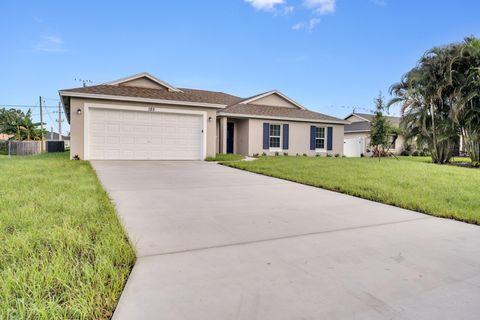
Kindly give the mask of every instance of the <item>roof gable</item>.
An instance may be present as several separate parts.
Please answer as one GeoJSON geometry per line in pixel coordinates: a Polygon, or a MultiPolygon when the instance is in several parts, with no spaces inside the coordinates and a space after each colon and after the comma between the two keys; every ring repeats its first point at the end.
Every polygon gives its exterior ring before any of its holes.
{"type": "Polygon", "coordinates": [[[288,97],[280,92],[276,90],[271,90],[273,91],[266,92],[246,99],[240,102],[242,104],[251,104],[272,106],[281,107],[292,108],[296,109],[307,110],[303,106],[288,97]]]}
{"type": "Polygon", "coordinates": [[[366,122],[371,122],[370,117],[366,117],[360,114],[354,113],[351,114],[344,119],[347,120],[351,122],[363,122],[368,121],[366,122]]]}
{"type": "Polygon", "coordinates": [[[137,74],[127,77],[123,78],[113,81],[105,83],[107,85],[131,86],[136,87],[141,87],[153,89],[164,89],[169,91],[178,92],[182,92],[180,89],[176,88],[169,84],[157,78],[146,72],[141,73],[137,74]]]}

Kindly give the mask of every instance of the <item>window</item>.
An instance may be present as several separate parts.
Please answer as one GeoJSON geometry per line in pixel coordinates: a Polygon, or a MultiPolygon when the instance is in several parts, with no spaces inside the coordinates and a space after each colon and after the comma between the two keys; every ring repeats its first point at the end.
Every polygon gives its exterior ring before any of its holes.
{"type": "Polygon", "coordinates": [[[325,149],[325,128],[323,127],[318,127],[316,128],[315,145],[315,149],[325,149]]]}
{"type": "Polygon", "coordinates": [[[280,148],[281,134],[281,126],[278,124],[270,124],[270,128],[269,133],[270,131],[269,142],[269,147],[272,148],[280,148]]]}

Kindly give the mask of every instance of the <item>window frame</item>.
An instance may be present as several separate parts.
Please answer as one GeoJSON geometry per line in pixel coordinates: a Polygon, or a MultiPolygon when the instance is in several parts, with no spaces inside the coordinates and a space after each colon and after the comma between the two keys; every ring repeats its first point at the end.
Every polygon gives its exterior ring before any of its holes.
{"type": "Polygon", "coordinates": [[[316,126],[315,129],[315,151],[318,152],[325,152],[327,148],[326,149],[327,143],[327,127],[323,126],[316,126]],[[323,129],[323,138],[321,138],[317,137],[318,131],[318,129],[323,129]],[[317,148],[317,141],[319,140],[323,140],[323,148],[317,148]]]}
{"type": "Polygon", "coordinates": [[[282,124],[276,123],[270,123],[269,126],[269,150],[274,151],[281,151],[282,149],[282,136],[283,132],[282,128],[282,124]],[[277,147],[272,147],[271,144],[271,138],[278,138],[279,140],[279,146],[277,147]],[[279,135],[277,136],[278,135],[273,136],[272,133],[272,126],[278,126],[279,128],[279,135]]]}

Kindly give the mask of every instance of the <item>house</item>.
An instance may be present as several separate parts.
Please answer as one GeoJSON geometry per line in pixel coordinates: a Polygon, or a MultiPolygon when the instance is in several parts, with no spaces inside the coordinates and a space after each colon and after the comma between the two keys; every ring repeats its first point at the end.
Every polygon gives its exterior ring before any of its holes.
{"type": "Polygon", "coordinates": [[[2,133],[0,133],[0,141],[3,140],[8,140],[12,137],[14,136],[14,135],[2,133]]]}
{"type": "MultiPolygon", "coordinates": [[[[356,113],[355,112],[344,118],[351,123],[345,126],[344,139],[344,154],[349,157],[354,157],[367,156],[371,155],[370,148],[370,133],[371,123],[374,117],[372,114],[356,113]]],[[[405,139],[402,135],[392,134],[390,137],[390,150],[395,154],[400,154],[404,148],[405,139]]],[[[399,127],[400,121],[400,117],[386,116],[387,119],[393,127],[399,127]]]]}
{"type": "Polygon", "coordinates": [[[282,153],[315,155],[320,154],[343,154],[344,128],[347,121],[308,110],[290,98],[275,90],[245,98],[219,92],[175,87],[147,73],[142,73],[104,84],[63,90],[59,92],[70,126],[71,146],[71,156],[83,159],[120,159],[197,160],[220,153],[237,153],[245,155],[282,153]]]}

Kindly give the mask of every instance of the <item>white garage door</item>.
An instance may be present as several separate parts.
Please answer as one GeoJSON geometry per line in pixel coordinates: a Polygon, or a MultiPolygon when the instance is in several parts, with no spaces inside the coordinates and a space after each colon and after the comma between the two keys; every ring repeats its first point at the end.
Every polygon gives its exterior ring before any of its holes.
{"type": "Polygon", "coordinates": [[[98,159],[139,160],[197,160],[203,158],[203,117],[199,115],[181,114],[154,112],[145,112],[89,108],[88,144],[89,159],[98,159]]]}
{"type": "Polygon", "coordinates": [[[344,155],[348,157],[359,157],[363,154],[365,153],[365,146],[364,139],[362,138],[352,138],[350,139],[345,139],[344,142],[344,155]]]}

